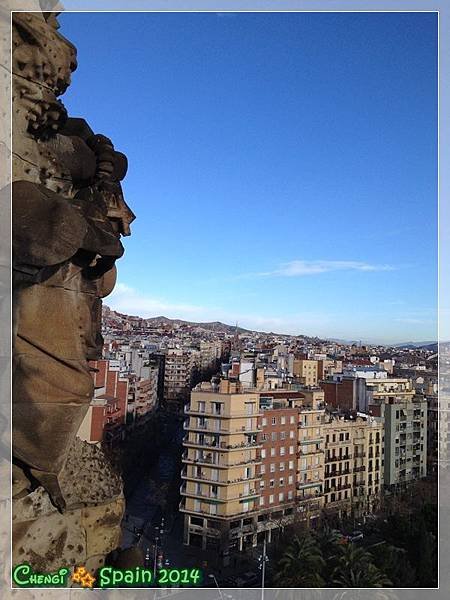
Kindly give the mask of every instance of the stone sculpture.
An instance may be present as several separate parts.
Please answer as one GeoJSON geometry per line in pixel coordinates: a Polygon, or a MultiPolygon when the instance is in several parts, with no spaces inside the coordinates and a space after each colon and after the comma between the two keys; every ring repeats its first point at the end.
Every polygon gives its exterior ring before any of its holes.
{"type": "Polygon", "coordinates": [[[61,512],[71,509],[67,470],[63,473],[80,424],[86,413],[93,394],[93,382],[88,361],[101,357],[103,342],[101,335],[101,299],[113,290],[116,278],[115,261],[124,254],[120,238],[130,234],[130,224],[134,216],[124,200],[120,183],[127,171],[127,161],[107,137],[95,134],[84,120],[69,118],[59,98],[70,83],[71,73],[76,67],[76,50],[59,32],[55,13],[13,13],[12,79],[13,87],[13,455],[13,496],[19,503],[43,487],[53,505],[61,512]]]}

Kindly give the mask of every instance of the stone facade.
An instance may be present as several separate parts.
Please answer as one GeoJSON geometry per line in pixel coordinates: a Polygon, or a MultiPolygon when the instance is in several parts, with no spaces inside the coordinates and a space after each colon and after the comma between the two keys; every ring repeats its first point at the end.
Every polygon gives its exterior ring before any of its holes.
{"type": "Polygon", "coordinates": [[[26,561],[40,571],[49,571],[70,564],[83,564],[95,570],[103,563],[106,555],[118,546],[124,503],[121,479],[112,469],[101,450],[76,438],[77,431],[88,409],[94,390],[89,361],[100,358],[104,340],[101,335],[101,299],[112,291],[116,276],[115,261],[124,254],[120,237],[130,233],[129,225],[135,217],[124,201],[120,182],[126,174],[127,161],[107,137],[94,133],[84,119],[71,119],[59,97],[70,86],[71,74],[76,69],[76,49],[59,32],[55,13],[25,13],[13,13],[12,47],[13,169],[12,178],[13,202],[13,564],[26,561]]]}

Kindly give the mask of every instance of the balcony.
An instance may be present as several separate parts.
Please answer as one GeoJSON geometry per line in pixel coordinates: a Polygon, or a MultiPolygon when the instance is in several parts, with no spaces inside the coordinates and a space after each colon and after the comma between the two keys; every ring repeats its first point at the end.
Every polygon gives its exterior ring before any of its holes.
{"type": "Polygon", "coordinates": [[[332,470],[328,472],[325,473],[325,477],[329,478],[330,477],[338,477],[343,475],[347,475],[351,473],[353,471],[350,469],[343,469],[341,470],[332,470]]]}
{"type": "Polygon", "coordinates": [[[298,444],[314,444],[314,443],[318,444],[324,442],[323,437],[311,436],[309,437],[302,437],[304,438],[298,440],[298,444]]]}
{"type": "Polygon", "coordinates": [[[318,492],[313,494],[309,494],[297,495],[295,499],[299,502],[307,501],[316,500],[320,498],[322,494],[322,490],[318,492]]]}
{"type": "Polygon", "coordinates": [[[343,456],[332,456],[328,458],[325,458],[325,462],[337,462],[342,461],[349,460],[353,457],[350,455],[347,455],[343,456]]]}
{"type": "Polygon", "coordinates": [[[306,489],[308,488],[322,486],[322,481],[318,480],[304,480],[306,481],[296,483],[296,488],[297,490],[306,489]]]}
{"type": "Polygon", "coordinates": [[[218,494],[207,493],[198,490],[192,491],[187,491],[186,485],[182,484],[179,489],[181,495],[197,498],[209,500],[213,500],[219,502],[226,502],[226,499],[221,499],[218,494]]]}
{"type": "MultiPolygon", "coordinates": [[[[216,467],[214,468],[230,469],[237,466],[253,465],[257,465],[262,463],[261,459],[259,458],[246,459],[242,461],[231,463],[219,462],[217,457],[214,461],[212,457],[192,458],[188,458],[188,456],[183,453],[182,458],[182,463],[189,464],[211,466],[216,467]]],[[[215,455],[216,457],[219,455],[215,455]]]]}
{"type": "Polygon", "coordinates": [[[236,512],[229,514],[211,513],[210,511],[199,509],[189,509],[191,510],[186,509],[185,502],[182,500],[179,505],[179,512],[185,512],[189,514],[199,514],[203,515],[208,516],[222,520],[227,520],[254,515],[259,512],[259,508],[253,508],[252,510],[236,512]]]}
{"type": "Polygon", "coordinates": [[[243,434],[241,433],[255,434],[263,430],[261,427],[255,426],[248,428],[245,426],[235,429],[231,429],[228,427],[220,426],[222,427],[211,427],[212,423],[198,424],[190,424],[185,422],[182,428],[186,431],[198,431],[207,432],[211,434],[215,433],[224,435],[243,434]]]}
{"type": "Polygon", "coordinates": [[[364,464],[363,466],[355,467],[353,470],[354,473],[361,472],[365,471],[366,470],[366,466],[364,464]]]}
{"type": "Polygon", "coordinates": [[[188,404],[184,408],[184,412],[186,415],[199,416],[204,416],[216,418],[224,418],[228,419],[241,418],[255,418],[262,415],[262,411],[254,412],[250,414],[244,411],[240,412],[233,412],[232,414],[228,413],[226,414],[222,411],[218,412],[205,410],[201,411],[197,409],[191,408],[188,404]]]}
{"type": "Polygon", "coordinates": [[[324,492],[324,493],[328,493],[338,491],[346,490],[351,488],[351,484],[349,483],[345,484],[342,484],[334,486],[326,486],[324,492]]]}

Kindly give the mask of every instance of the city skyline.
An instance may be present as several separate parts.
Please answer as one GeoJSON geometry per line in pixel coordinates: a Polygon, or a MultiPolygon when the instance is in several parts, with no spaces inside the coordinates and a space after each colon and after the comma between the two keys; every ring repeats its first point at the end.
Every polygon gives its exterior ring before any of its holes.
{"type": "Polygon", "coordinates": [[[85,114],[98,131],[108,128],[118,148],[128,155],[131,168],[123,184],[126,197],[138,216],[119,268],[119,283],[107,301],[111,308],[130,314],[233,323],[251,329],[388,343],[436,339],[437,236],[436,15],[431,13],[226,14],[226,18],[213,13],[181,14],[67,14],[61,15],[61,32],[77,44],[80,67],[73,77],[77,85],[62,97],[71,114],[85,114]],[[115,102],[104,101],[98,79],[108,80],[115,102]],[[131,117],[140,120],[139,136],[129,125],[131,117]],[[112,48],[100,36],[122,40],[112,48]],[[116,66],[119,59],[123,68],[128,75],[119,77],[116,66]],[[145,39],[146,47],[134,45],[135,39],[145,39]]]}

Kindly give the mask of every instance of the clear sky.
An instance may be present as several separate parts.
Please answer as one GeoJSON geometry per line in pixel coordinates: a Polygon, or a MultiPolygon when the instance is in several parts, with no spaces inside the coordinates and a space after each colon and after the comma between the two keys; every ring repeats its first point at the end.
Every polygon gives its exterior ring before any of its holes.
{"type": "Polygon", "coordinates": [[[433,13],[108,13],[67,13],[60,15],[61,32],[77,45],[79,66],[63,99],[71,115],[84,117],[96,132],[108,135],[129,158],[129,170],[123,185],[127,201],[138,217],[132,225],[132,237],[125,239],[126,253],[118,264],[118,286],[105,303],[118,310],[143,316],[163,315],[197,321],[218,320],[267,331],[388,342],[436,340],[437,262],[437,16],[433,13]]]}

